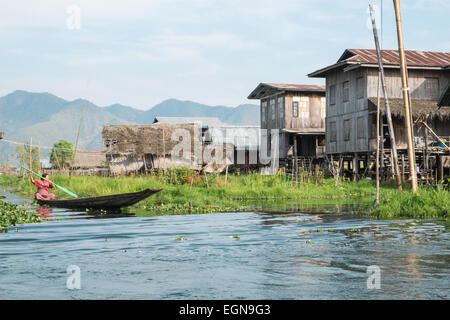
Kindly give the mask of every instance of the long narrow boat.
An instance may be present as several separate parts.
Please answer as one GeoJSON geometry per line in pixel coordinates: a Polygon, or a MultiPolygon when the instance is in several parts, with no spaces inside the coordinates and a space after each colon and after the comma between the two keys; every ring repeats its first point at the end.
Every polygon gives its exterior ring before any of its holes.
{"type": "Polygon", "coordinates": [[[134,204],[162,190],[163,189],[146,189],[140,192],[119,194],[85,198],[78,198],[63,200],[37,200],[39,204],[48,206],[53,207],[63,208],[78,209],[118,209],[121,207],[129,206],[134,204]]]}

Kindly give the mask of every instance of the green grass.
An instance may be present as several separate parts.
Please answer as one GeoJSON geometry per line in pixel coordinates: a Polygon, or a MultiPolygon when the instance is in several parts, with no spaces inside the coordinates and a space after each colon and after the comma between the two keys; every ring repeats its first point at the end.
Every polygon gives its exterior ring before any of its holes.
{"type": "MultiPolygon", "coordinates": [[[[70,181],[67,176],[50,177],[56,183],[67,188],[82,197],[95,196],[139,191],[148,188],[164,188],[162,191],[128,209],[135,212],[144,211],[148,214],[177,214],[245,211],[270,205],[286,209],[288,205],[310,203],[320,208],[320,204],[365,204],[363,213],[375,218],[388,219],[403,217],[418,218],[436,218],[449,219],[450,195],[448,191],[424,188],[414,195],[405,184],[404,190],[400,195],[393,183],[382,183],[380,203],[377,207],[370,205],[375,193],[375,182],[368,180],[350,182],[344,181],[335,187],[333,179],[313,179],[309,182],[300,182],[297,186],[288,175],[280,175],[266,176],[258,174],[229,174],[225,185],[225,175],[209,174],[207,178],[203,176],[195,178],[192,187],[188,180],[194,173],[188,169],[180,170],[169,170],[166,176],[159,172],[146,176],[121,176],[112,178],[102,177],[73,177],[70,181]]],[[[32,198],[36,188],[26,179],[9,176],[0,176],[0,185],[12,187],[13,191],[32,198]]],[[[58,199],[71,198],[57,189],[53,189],[58,199]]]]}
{"type": "Polygon", "coordinates": [[[450,193],[444,190],[427,187],[421,187],[415,195],[410,190],[404,191],[399,196],[398,192],[384,192],[381,198],[378,206],[373,206],[369,208],[369,214],[374,217],[382,219],[405,218],[437,218],[449,221],[450,219],[450,193]]]}

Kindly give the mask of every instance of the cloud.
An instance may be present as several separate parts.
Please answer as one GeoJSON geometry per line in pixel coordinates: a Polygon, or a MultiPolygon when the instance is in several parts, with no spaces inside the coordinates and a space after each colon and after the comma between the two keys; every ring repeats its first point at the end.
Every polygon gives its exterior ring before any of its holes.
{"type": "MultiPolygon", "coordinates": [[[[84,87],[87,74],[96,74],[90,99],[104,104],[117,102],[148,106],[170,97],[200,100],[213,104],[244,102],[247,92],[262,81],[312,82],[317,80],[306,78],[305,74],[335,61],[346,47],[373,47],[373,34],[366,28],[367,2],[312,0],[132,0],[123,1],[91,0],[46,0],[34,1],[16,0],[3,3],[0,13],[0,36],[4,49],[0,53],[4,72],[9,75],[5,87],[13,89],[38,89],[69,97],[80,97],[79,90],[84,87]],[[70,31],[66,27],[67,7],[74,4],[81,8],[81,29],[70,31]]],[[[405,14],[404,31],[409,45],[449,50],[449,43],[441,40],[438,32],[446,22],[446,10],[450,5],[447,0],[405,1],[401,3],[405,14]],[[434,10],[433,14],[423,14],[424,10],[434,10]]],[[[384,42],[396,48],[395,21],[392,17],[392,4],[385,8],[384,42]]]]}

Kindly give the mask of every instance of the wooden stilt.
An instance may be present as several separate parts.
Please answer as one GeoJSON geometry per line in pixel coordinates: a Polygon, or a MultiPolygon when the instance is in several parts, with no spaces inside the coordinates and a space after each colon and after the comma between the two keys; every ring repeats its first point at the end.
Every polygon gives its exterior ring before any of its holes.
{"type": "Polygon", "coordinates": [[[443,157],[439,155],[437,158],[438,170],[438,181],[440,181],[444,179],[444,163],[442,158],[443,157]]]}
{"type": "Polygon", "coordinates": [[[402,173],[401,171],[402,177],[403,182],[405,179],[405,157],[403,153],[401,156],[401,157],[402,173]]]}
{"type": "Polygon", "coordinates": [[[298,161],[297,144],[297,136],[294,136],[294,170],[295,175],[296,187],[298,184],[298,161]]]}
{"type": "Polygon", "coordinates": [[[352,170],[353,168],[353,181],[357,181],[358,177],[357,177],[359,170],[358,154],[354,154],[353,159],[352,170]]]}

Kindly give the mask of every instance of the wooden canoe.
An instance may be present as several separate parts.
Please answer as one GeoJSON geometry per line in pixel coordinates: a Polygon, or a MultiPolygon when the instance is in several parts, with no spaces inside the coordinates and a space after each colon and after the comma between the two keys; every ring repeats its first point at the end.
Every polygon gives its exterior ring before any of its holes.
{"type": "Polygon", "coordinates": [[[146,189],[140,192],[130,193],[118,194],[95,197],[83,198],[78,198],[62,200],[36,200],[39,204],[48,206],[53,207],[75,209],[119,209],[119,208],[132,205],[162,190],[163,189],[146,189]]]}

